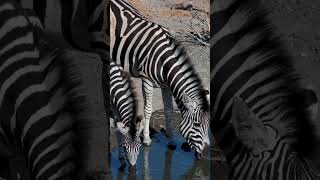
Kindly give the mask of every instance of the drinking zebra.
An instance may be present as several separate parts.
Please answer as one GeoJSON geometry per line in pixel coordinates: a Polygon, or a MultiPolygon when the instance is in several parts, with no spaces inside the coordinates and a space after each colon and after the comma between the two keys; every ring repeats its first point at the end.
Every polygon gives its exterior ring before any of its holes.
{"type": "Polygon", "coordinates": [[[125,168],[125,156],[127,156],[129,161],[131,165],[135,165],[139,153],[139,149],[141,145],[140,135],[142,130],[141,123],[141,117],[137,117],[137,107],[136,100],[132,85],[128,75],[123,71],[122,67],[111,61],[108,72],[110,73],[110,101],[112,109],[112,112],[116,120],[116,124],[112,122],[111,124],[115,124],[118,130],[117,133],[119,149],[119,159],[121,162],[121,169],[125,168]]]}
{"type": "Polygon", "coordinates": [[[319,179],[304,158],[313,148],[315,137],[311,118],[305,108],[307,97],[311,97],[311,105],[317,103],[316,94],[312,91],[303,88],[300,84],[301,77],[295,72],[292,61],[271,29],[265,13],[258,5],[248,0],[212,0],[211,5],[211,92],[211,130],[215,135],[218,143],[224,152],[231,169],[229,179],[246,180],[255,179],[279,179],[283,180],[300,179],[319,179]]]}
{"type": "Polygon", "coordinates": [[[145,126],[143,131],[144,139],[144,144],[150,145],[151,141],[149,134],[149,123],[152,110],[152,101],[153,87],[161,87],[164,104],[167,131],[170,139],[169,148],[175,148],[175,143],[173,139],[171,123],[173,112],[172,96],[173,96],[182,114],[182,119],[180,123],[180,130],[182,134],[187,140],[188,144],[200,155],[206,143],[209,143],[208,133],[209,119],[209,107],[205,92],[199,78],[182,46],[178,44],[166,29],[161,26],[147,20],[126,0],[111,0],[110,7],[111,12],[110,15],[111,20],[110,33],[110,53],[112,58],[134,77],[141,77],[144,97],[144,110],[145,126]]]}

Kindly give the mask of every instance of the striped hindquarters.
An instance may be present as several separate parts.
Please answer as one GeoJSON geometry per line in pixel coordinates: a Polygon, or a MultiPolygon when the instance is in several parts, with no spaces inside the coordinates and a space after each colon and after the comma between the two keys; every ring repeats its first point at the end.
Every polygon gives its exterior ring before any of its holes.
{"type": "Polygon", "coordinates": [[[2,135],[11,145],[21,149],[27,160],[31,175],[35,179],[43,179],[66,178],[71,177],[75,167],[74,160],[74,150],[72,146],[73,136],[71,129],[73,120],[70,113],[64,110],[67,100],[64,90],[61,85],[59,74],[59,69],[51,58],[39,60],[39,53],[35,43],[35,39],[33,33],[33,28],[28,19],[23,15],[23,11],[9,1],[0,1],[0,45],[0,60],[0,71],[1,75],[0,82],[0,103],[1,125],[3,129],[2,135]]]}

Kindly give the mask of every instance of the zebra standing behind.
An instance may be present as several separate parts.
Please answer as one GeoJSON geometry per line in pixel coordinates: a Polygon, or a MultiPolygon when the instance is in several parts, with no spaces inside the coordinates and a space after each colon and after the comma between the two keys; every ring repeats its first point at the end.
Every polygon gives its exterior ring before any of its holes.
{"type": "MultiPolygon", "coordinates": [[[[26,159],[32,179],[69,179],[75,176],[76,168],[76,157],[77,153],[74,146],[74,142],[76,141],[73,127],[76,118],[79,118],[79,114],[83,115],[79,109],[85,108],[85,103],[76,90],[80,84],[74,79],[63,76],[64,72],[72,72],[72,67],[61,65],[62,61],[58,61],[59,57],[51,57],[55,54],[48,54],[39,61],[39,53],[34,32],[34,27],[23,13],[24,11],[16,4],[11,1],[4,0],[0,2],[0,72],[1,76],[0,81],[0,144],[9,149],[6,154],[0,154],[1,158],[10,158],[14,156],[18,153],[22,153],[26,159]],[[78,100],[78,105],[73,107],[72,100],[78,100]]],[[[2,177],[9,178],[7,174],[1,174],[2,177]]],[[[1,166],[7,162],[0,162],[1,166]]],[[[1,172],[6,171],[1,168],[1,172]]],[[[9,173],[8,169],[5,173],[9,173]]]]}
{"type": "MultiPolygon", "coordinates": [[[[80,50],[98,53],[103,58],[110,55],[108,54],[109,48],[109,37],[106,33],[108,28],[107,7],[107,0],[73,0],[69,1],[27,0],[19,0],[23,7],[26,8],[33,9],[39,17],[47,33],[51,36],[50,40],[53,40],[55,44],[60,45],[61,48],[71,49],[75,48],[80,50]],[[57,38],[52,38],[55,36],[60,36],[57,38]]],[[[126,104],[126,102],[122,102],[121,99],[130,100],[130,104],[126,105],[129,109],[128,114],[124,114],[123,109],[117,109],[122,107],[114,107],[116,112],[120,112],[123,117],[120,117],[119,121],[124,122],[126,127],[132,122],[137,123],[137,127],[140,127],[139,121],[135,122],[136,115],[134,101],[130,99],[132,95],[127,88],[124,94],[124,89],[117,89],[114,101],[121,101],[120,105],[126,104]]],[[[124,147],[127,152],[129,162],[134,165],[138,156],[140,143],[140,139],[130,139],[125,132],[125,130],[118,127],[120,133],[124,133],[123,138],[119,138],[124,140],[120,148],[124,147]]],[[[115,73],[119,73],[120,69],[115,68],[116,65],[111,63],[110,70],[113,69],[115,73]]],[[[113,88],[125,88],[129,82],[126,80],[120,85],[126,85],[125,87],[120,87],[115,83],[113,88]]],[[[123,161],[124,152],[123,151],[120,155],[123,161]]],[[[111,78],[120,78],[119,75],[111,78]]],[[[109,104],[108,100],[106,102],[107,107],[109,104]]],[[[133,128],[130,125],[130,132],[133,128]]],[[[121,77],[124,81],[125,77],[121,77]]],[[[106,73],[102,75],[105,77],[106,73]]],[[[108,96],[104,97],[108,99],[108,96]]]]}
{"type": "MultiPolygon", "coordinates": [[[[302,88],[299,81],[301,77],[297,75],[289,57],[279,41],[274,35],[264,12],[250,0],[212,0],[211,5],[211,19],[212,23],[211,30],[211,106],[211,129],[215,134],[218,143],[224,152],[231,169],[229,179],[246,180],[272,180],[319,179],[304,157],[313,150],[315,137],[313,126],[309,112],[305,110],[305,98],[299,99],[299,94],[302,88]]],[[[315,98],[314,92],[305,92],[315,98]]]]}
{"type": "Polygon", "coordinates": [[[108,54],[109,46],[109,39],[106,33],[108,26],[107,9],[105,8],[107,5],[107,0],[75,0],[61,1],[39,0],[16,0],[21,4],[23,8],[34,10],[40,19],[46,31],[52,36],[59,36],[59,38],[51,38],[58,41],[54,43],[66,48],[71,47],[79,50],[99,53],[103,59],[108,54]]]}
{"type": "Polygon", "coordinates": [[[121,66],[111,61],[108,72],[110,73],[110,100],[112,111],[116,121],[116,126],[119,131],[117,131],[118,142],[119,148],[119,159],[122,163],[121,168],[122,170],[125,166],[125,156],[126,154],[131,165],[135,165],[139,154],[139,149],[141,145],[140,135],[142,130],[141,121],[141,117],[137,117],[137,107],[136,100],[132,85],[128,75],[126,75],[121,66]]]}
{"type": "Polygon", "coordinates": [[[142,82],[144,99],[144,111],[145,125],[143,133],[144,137],[143,142],[148,145],[152,144],[149,135],[149,123],[152,110],[152,101],[153,87],[161,87],[164,104],[167,131],[170,139],[169,147],[175,148],[175,143],[173,137],[171,123],[173,112],[172,96],[173,96],[182,114],[182,119],[180,123],[180,130],[182,134],[187,140],[188,144],[200,155],[206,144],[209,144],[208,132],[209,124],[209,107],[205,92],[201,83],[200,79],[196,73],[185,51],[173,38],[167,30],[160,26],[145,19],[130,3],[125,0],[111,0],[110,7],[111,12],[110,15],[111,20],[110,35],[111,39],[110,48],[111,57],[127,71],[133,76],[142,78],[142,82]]]}

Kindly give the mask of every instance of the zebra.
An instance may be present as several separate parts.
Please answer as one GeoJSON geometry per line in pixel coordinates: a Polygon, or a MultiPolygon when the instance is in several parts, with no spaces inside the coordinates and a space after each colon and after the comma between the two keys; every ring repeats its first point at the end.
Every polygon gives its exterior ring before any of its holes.
{"type": "Polygon", "coordinates": [[[144,100],[144,118],[143,143],[147,145],[151,145],[151,140],[149,136],[149,123],[152,110],[152,101],[153,87],[159,87],[161,88],[164,105],[167,131],[169,138],[168,148],[176,149],[176,144],[173,139],[171,123],[173,111],[172,96],[173,96],[182,114],[182,119],[180,123],[180,130],[190,146],[195,151],[197,155],[200,155],[206,144],[209,144],[208,132],[209,124],[209,107],[205,91],[198,76],[191,63],[183,47],[177,43],[173,37],[164,27],[149,21],[140,14],[130,3],[125,0],[111,0],[110,5],[110,54],[112,59],[120,65],[134,77],[140,77],[142,80],[142,84],[144,100]]]}
{"type": "Polygon", "coordinates": [[[125,166],[125,156],[127,156],[129,161],[132,166],[136,163],[138,157],[141,144],[140,135],[142,130],[141,117],[137,115],[137,107],[135,94],[132,87],[131,82],[128,75],[124,72],[122,67],[118,65],[114,62],[110,62],[109,70],[108,71],[110,74],[110,106],[114,115],[116,122],[116,126],[114,122],[110,123],[118,129],[117,133],[119,149],[119,160],[121,161],[121,165],[120,169],[123,169],[125,166]]]}
{"type": "Polygon", "coordinates": [[[303,77],[296,72],[291,59],[279,40],[274,34],[265,12],[259,5],[247,0],[212,0],[211,5],[211,56],[210,94],[211,100],[210,104],[211,116],[210,129],[214,134],[220,147],[223,151],[230,166],[230,179],[244,180],[257,179],[261,180],[274,179],[288,180],[295,179],[319,179],[310,165],[304,158],[313,148],[315,137],[310,111],[306,111],[306,106],[317,104],[316,93],[309,89],[304,90],[300,82],[303,77]],[[311,97],[311,103],[303,103],[307,100],[303,97],[311,97]]]}
{"type": "MultiPolygon", "coordinates": [[[[107,3],[105,0],[85,1],[81,1],[75,0],[66,2],[62,1],[42,1],[40,2],[36,0],[20,0],[20,2],[24,8],[30,9],[34,10],[40,19],[42,24],[44,24],[44,29],[51,35],[50,40],[54,41],[55,44],[66,49],[71,49],[75,48],[80,50],[98,53],[104,59],[109,56],[107,50],[109,50],[109,42],[108,34],[106,34],[107,24],[106,9],[107,3]],[[57,22],[61,28],[60,28],[55,25],[50,25],[50,21],[57,22]],[[53,11],[57,11],[61,14],[52,14],[53,11]],[[56,36],[64,37],[62,38],[52,38],[56,36]]],[[[124,139],[124,143],[121,143],[120,150],[124,146],[127,153],[129,162],[134,165],[139,152],[139,143],[138,139],[132,141],[124,134],[123,138],[119,138],[120,142],[124,139]]],[[[121,90],[120,94],[124,97],[118,97],[121,95],[118,95],[116,100],[121,100],[122,98],[129,99],[130,95],[127,97],[121,90]]],[[[133,122],[132,118],[127,115],[129,117],[121,117],[121,122],[122,120],[133,122]]],[[[119,158],[124,165],[124,159],[125,153],[122,151],[119,158]]],[[[108,60],[104,60],[105,66],[108,70],[109,65],[107,65],[108,60]]],[[[107,78],[106,74],[110,74],[105,71],[102,77],[107,78]]],[[[110,64],[111,69],[116,69],[114,64],[110,64]]],[[[139,127],[139,121],[137,121],[137,127],[139,127]]],[[[104,97],[107,99],[110,97],[106,96],[104,97]]],[[[115,72],[119,72],[118,68],[115,72]]],[[[107,108],[110,104],[106,104],[107,108]]],[[[125,131],[117,131],[123,133],[125,131]]],[[[135,101],[132,101],[131,105],[135,101]]],[[[115,78],[120,78],[116,76],[115,78]]],[[[125,82],[130,82],[126,80],[125,82]]],[[[132,110],[136,111],[134,108],[132,110]]],[[[119,130],[122,129],[118,127],[119,130]]]]}
{"type": "Polygon", "coordinates": [[[61,47],[66,48],[72,48],[83,51],[99,53],[106,63],[106,57],[109,57],[108,53],[109,47],[109,37],[106,33],[108,29],[108,19],[107,12],[108,0],[77,0],[65,1],[35,0],[16,0],[26,9],[33,9],[38,16],[46,31],[52,36],[62,37],[64,38],[52,38],[53,41],[61,47]]]}
{"type": "MultiPolygon", "coordinates": [[[[23,154],[27,162],[27,165],[30,172],[31,179],[69,179],[73,177],[80,179],[86,178],[94,174],[86,174],[86,177],[82,176],[83,172],[79,172],[81,168],[78,163],[81,159],[79,152],[74,146],[80,140],[77,136],[75,126],[80,125],[79,121],[85,120],[88,115],[85,109],[88,109],[88,99],[83,95],[82,88],[82,82],[78,79],[70,60],[66,58],[70,51],[63,51],[56,48],[54,50],[47,42],[43,42],[39,34],[43,30],[36,16],[31,16],[17,4],[11,1],[6,0],[0,2],[0,42],[1,46],[0,55],[1,63],[0,67],[2,76],[0,84],[1,99],[0,112],[1,116],[0,127],[0,139],[1,149],[5,148],[8,151],[0,154],[1,160],[11,158],[18,154],[23,154]]],[[[1,174],[1,178],[8,178],[8,168],[6,174],[1,174]]],[[[0,162],[1,166],[9,161],[0,162]]]]}
{"type": "Polygon", "coordinates": [[[74,133],[71,128],[75,120],[77,111],[72,112],[65,108],[68,101],[66,94],[67,89],[61,86],[61,80],[59,76],[60,68],[53,66],[55,63],[46,59],[39,63],[39,52],[36,46],[32,26],[27,18],[17,4],[11,1],[4,0],[0,2],[0,42],[1,46],[0,55],[1,62],[0,69],[1,76],[0,85],[0,112],[1,116],[0,135],[0,139],[2,144],[9,149],[6,157],[9,158],[17,153],[23,153],[29,165],[32,179],[69,178],[75,173],[75,158],[76,152],[72,144],[75,140],[74,133]]]}

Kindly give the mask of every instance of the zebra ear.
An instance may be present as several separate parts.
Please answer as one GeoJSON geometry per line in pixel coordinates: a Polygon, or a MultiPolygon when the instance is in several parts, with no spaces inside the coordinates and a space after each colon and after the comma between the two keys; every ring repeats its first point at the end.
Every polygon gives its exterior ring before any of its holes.
{"type": "Polygon", "coordinates": [[[252,112],[250,110],[246,103],[239,97],[235,97],[233,104],[232,111],[232,123],[236,134],[238,138],[242,143],[254,152],[259,152],[267,148],[270,143],[271,138],[268,134],[267,130],[262,121],[252,112]]]}
{"type": "Polygon", "coordinates": [[[117,122],[117,128],[121,133],[122,134],[124,135],[128,133],[129,130],[128,127],[125,127],[124,123],[120,122],[117,122]]]}
{"type": "Polygon", "coordinates": [[[195,101],[190,98],[187,94],[183,93],[182,98],[183,104],[185,105],[187,109],[192,111],[193,110],[196,108],[197,104],[195,101]]]}

